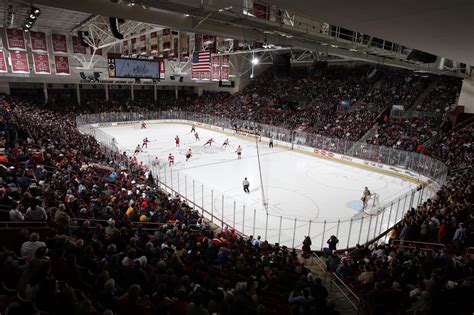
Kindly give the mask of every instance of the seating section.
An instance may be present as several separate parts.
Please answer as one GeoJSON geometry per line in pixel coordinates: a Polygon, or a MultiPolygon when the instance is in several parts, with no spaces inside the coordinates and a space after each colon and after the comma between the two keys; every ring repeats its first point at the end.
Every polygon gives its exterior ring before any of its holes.
{"type": "Polygon", "coordinates": [[[0,270],[2,286],[0,303],[1,313],[7,309],[8,314],[193,314],[288,314],[302,307],[312,312],[330,313],[334,307],[327,299],[327,288],[300,263],[294,250],[254,238],[244,238],[231,229],[215,230],[202,219],[199,214],[179,199],[163,192],[154,185],[154,179],[140,163],[128,156],[113,156],[103,151],[93,139],[77,132],[71,119],[56,112],[38,108],[31,103],[6,100],[0,112],[0,132],[4,150],[0,168],[1,183],[0,194],[1,216],[10,218],[9,229],[0,229],[2,244],[0,270]]]}

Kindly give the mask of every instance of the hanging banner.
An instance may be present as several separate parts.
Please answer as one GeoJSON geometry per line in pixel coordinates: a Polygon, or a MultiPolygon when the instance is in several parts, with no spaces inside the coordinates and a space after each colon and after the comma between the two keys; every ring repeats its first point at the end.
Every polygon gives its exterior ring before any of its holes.
{"type": "Polygon", "coordinates": [[[180,38],[180,58],[190,57],[189,56],[189,37],[187,33],[185,32],[180,32],[179,36],[180,38]]]}
{"type": "Polygon", "coordinates": [[[11,50],[26,50],[24,38],[24,33],[22,30],[12,29],[6,29],[6,33],[8,48],[11,50]]]}
{"type": "Polygon", "coordinates": [[[58,34],[53,34],[51,35],[52,41],[52,45],[54,54],[55,53],[68,53],[67,43],[67,39],[66,35],[58,34]]]}
{"type": "Polygon", "coordinates": [[[221,76],[221,80],[224,81],[229,81],[230,73],[230,56],[228,55],[223,55],[222,57],[221,76]]]}
{"type": "Polygon", "coordinates": [[[73,53],[76,54],[84,54],[84,56],[87,52],[86,47],[83,46],[80,42],[79,38],[76,36],[72,36],[73,53]]]}
{"type": "Polygon", "coordinates": [[[5,54],[3,50],[0,50],[0,73],[5,73],[9,70],[7,70],[7,66],[5,56],[5,54]]]}
{"type": "Polygon", "coordinates": [[[30,34],[31,47],[32,51],[48,52],[46,37],[46,34],[42,32],[37,32],[31,31],[30,34]]]}
{"type": "Polygon", "coordinates": [[[131,41],[131,54],[136,54],[138,53],[138,49],[137,38],[132,38],[131,41]]]}
{"type": "Polygon", "coordinates": [[[140,53],[143,55],[147,53],[147,46],[146,35],[140,35],[140,53]]]}
{"type": "Polygon", "coordinates": [[[150,50],[151,54],[157,54],[158,52],[158,32],[153,32],[151,33],[150,34],[150,50]]]}
{"type": "Polygon", "coordinates": [[[26,52],[16,51],[10,51],[10,56],[12,71],[14,73],[30,73],[29,66],[28,57],[26,52]]]}
{"type": "Polygon", "coordinates": [[[38,54],[34,53],[32,54],[33,60],[34,72],[37,74],[49,74],[51,73],[49,59],[49,55],[47,54],[38,54]]]}
{"type": "MultiPolygon", "coordinates": [[[[103,55],[102,53],[102,49],[100,49],[102,48],[98,49],[95,51],[95,55],[101,56],[103,55]]],[[[90,54],[91,56],[94,52],[94,48],[92,47],[90,47],[90,54]]]]}
{"type": "Polygon", "coordinates": [[[69,65],[68,56],[59,56],[55,55],[54,57],[56,73],[58,75],[70,75],[70,69],[69,65]]]}
{"type": "Polygon", "coordinates": [[[129,55],[129,45],[128,40],[124,40],[122,43],[122,54],[127,55],[129,55]]]}
{"type": "Polygon", "coordinates": [[[220,57],[219,55],[212,55],[212,81],[220,81],[221,71],[220,72],[221,68],[220,57]]]}

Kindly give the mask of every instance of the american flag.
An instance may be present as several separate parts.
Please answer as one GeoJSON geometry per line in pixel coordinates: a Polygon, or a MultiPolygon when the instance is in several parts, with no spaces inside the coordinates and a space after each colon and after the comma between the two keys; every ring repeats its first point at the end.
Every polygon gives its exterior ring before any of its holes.
{"type": "Polygon", "coordinates": [[[211,56],[209,51],[196,51],[198,52],[193,52],[192,61],[192,72],[195,73],[210,73],[211,70],[210,57],[211,56]]]}

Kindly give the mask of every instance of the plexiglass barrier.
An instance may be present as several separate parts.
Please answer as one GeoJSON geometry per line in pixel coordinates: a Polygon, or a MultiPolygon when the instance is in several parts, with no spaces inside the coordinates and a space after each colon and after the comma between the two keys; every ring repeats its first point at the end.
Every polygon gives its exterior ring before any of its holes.
{"type": "Polygon", "coordinates": [[[369,242],[386,231],[402,219],[406,211],[421,204],[427,199],[432,197],[445,182],[447,174],[447,168],[442,162],[424,155],[394,149],[316,135],[243,120],[234,120],[198,113],[174,111],[131,113],[105,113],[78,116],[76,120],[78,128],[83,132],[94,136],[103,146],[112,151],[118,152],[115,140],[97,127],[106,126],[116,122],[129,122],[125,126],[152,120],[179,120],[204,124],[229,130],[245,130],[249,135],[257,132],[263,137],[269,137],[295,147],[304,147],[313,148],[315,152],[323,151],[327,154],[339,154],[349,159],[353,158],[362,161],[366,166],[376,168],[382,166],[394,172],[403,172],[420,180],[421,185],[379,207],[369,215],[361,213],[350,218],[342,218],[338,220],[309,220],[274,215],[262,209],[249,208],[214,188],[207,186],[193,178],[166,165],[152,165],[153,156],[146,156],[144,160],[163,189],[184,199],[207,219],[220,226],[233,228],[245,235],[259,235],[265,240],[290,247],[299,247],[306,235],[310,235],[313,248],[325,247],[327,239],[333,234],[338,238],[340,248],[352,247],[356,244],[369,242]]]}

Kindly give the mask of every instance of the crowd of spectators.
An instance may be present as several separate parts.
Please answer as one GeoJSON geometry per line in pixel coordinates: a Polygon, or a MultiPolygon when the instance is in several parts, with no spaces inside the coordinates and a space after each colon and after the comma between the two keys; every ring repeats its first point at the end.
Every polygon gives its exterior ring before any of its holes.
{"type": "Polygon", "coordinates": [[[425,153],[424,143],[432,138],[436,132],[436,121],[425,117],[414,117],[416,118],[404,119],[394,119],[388,120],[380,124],[374,135],[366,140],[367,143],[375,145],[388,147],[412,152],[425,153]]]}
{"type": "Polygon", "coordinates": [[[444,113],[448,111],[453,104],[455,104],[460,92],[462,84],[462,79],[455,77],[439,77],[433,89],[430,93],[424,100],[416,109],[417,111],[428,112],[433,112],[444,113]]]}
{"type": "Polygon", "coordinates": [[[358,295],[369,314],[471,314],[474,309],[474,304],[471,297],[474,292],[473,274],[474,270],[474,252],[469,247],[473,244],[474,216],[472,206],[474,201],[473,186],[474,174],[468,173],[451,177],[447,185],[437,192],[436,197],[428,200],[416,208],[409,209],[401,222],[389,232],[389,242],[380,242],[370,246],[358,245],[352,250],[339,254],[333,249],[326,260],[328,270],[335,273],[350,289],[358,295]]]}
{"type": "Polygon", "coordinates": [[[434,143],[430,147],[432,151],[432,155],[446,163],[449,168],[454,169],[472,167],[474,164],[474,149],[472,141],[474,138],[474,123],[471,123],[466,126],[446,132],[440,134],[439,139],[434,143]]]}
{"type": "Polygon", "coordinates": [[[117,156],[103,150],[92,137],[78,133],[69,117],[19,101],[5,100],[0,111],[0,131],[2,147],[0,170],[0,202],[3,215],[7,214],[12,221],[37,221],[20,230],[2,230],[1,242],[4,246],[0,252],[0,279],[2,283],[0,306],[7,314],[33,314],[42,312],[52,314],[296,314],[337,314],[332,303],[327,300],[328,292],[321,282],[300,263],[294,250],[252,237],[245,239],[229,228],[215,230],[202,219],[200,215],[177,197],[165,193],[155,186],[153,177],[142,165],[132,158],[122,155],[117,156]]]}

